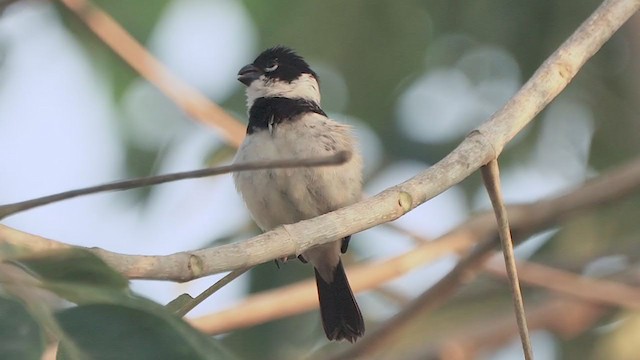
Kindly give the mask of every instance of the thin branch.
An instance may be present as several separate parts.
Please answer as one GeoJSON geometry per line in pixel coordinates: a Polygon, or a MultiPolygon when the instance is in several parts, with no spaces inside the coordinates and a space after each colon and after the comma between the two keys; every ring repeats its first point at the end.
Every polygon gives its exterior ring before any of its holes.
{"type": "Polygon", "coordinates": [[[525,360],[533,360],[533,352],[529,335],[527,324],[523,298],[518,278],[513,246],[506,208],[504,202],[501,190],[498,161],[494,160],[481,169],[483,180],[493,206],[497,222],[499,238],[501,242],[504,259],[509,281],[511,287],[512,295],[517,322],[525,360]]]}
{"type": "MultiPolygon", "coordinates": [[[[612,280],[624,278],[630,273],[634,273],[635,269],[628,269],[607,279],[596,279],[582,276],[565,271],[530,262],[519,260],[518,265],[520,279],[525,283],[553,291],[552,297],[540,304],[529,306],[528,321],[530,329],[544,329],[555,332],[561,338],[572,338],[592,328],[594,323],[611,311],[605,305],[636,310],[640,307],[640,289],[612,280]]],[[[437,334],[439,339],[432,339],[432,343],[425,343],[421,350],[413,351],[420,359],[441,359],[453,354],[464,354],[468,358],[473,358],[480,352],[495,349],[513,338],[517,330],[509,316],[492,313],[491,314],[475,316],[476,320],[467,318],[464,326],[455,327],[446,332],[437,334]]],[[[504,266],[497,253],[485,263],[484,270],[503,279],[507,276],[504,266]]],[[[593,259],[583,259],[582,266],[593,259]]]]}
{"type": "MultiPolygon", "coordinates": [[[[461,331],[441,334],[440,339],[436,344],[427,342],[422,350],[414,351],[414,358],[425,359],[450,359],[455,358],[470,359],[478,357],[481,352],[492,351],[510,341],[518,330],[514,325],[510,314],[501,315],[491,314],[475,321],[468,319],[461,331]]],[[[530,308],[528,318],[531,329],[544,329],[551,331],[564,338],[572,338],[592,328],[595,322],[607,314],[607,309],[588,302],[573,300],[562,297],[555,297],[540,304],[536,304],[530,308]]]]}
{"type": "Polygon", "coordinates": [[[87,0],[60,0],[66,7],[74,13],[108,46],[138,73],[154,85],[181,108],[190,116],[199,121],[213,126],[218,129],[227,143],[238,148],[244,137],[246,127],[201,93],[174,75],[159,61],[151,54],[109,15],[87,0]]]}
{"type": "Polygon", "coordinates": [[[215,283],[190,301],[179,309],[176,313],[177,316],[183,317],[194,308],[216,292],[228,284],[232,281],[246,272],[252,268],[246,268],[242,269],[234,270],[215,283]]]}
{"type": "Polygon", "coordinates": [[[342,151],[332,155],[323,157],[300,159],[267,160],[243,163],[211,168],[153,176],[130,179],[79,189],[64,192],[16,203],[3,205],[0,206],[0,219],[33,208],[85,195],[103,192],[119,190],[126,190],[141,187],[154,185],[186,179],[191,179],[242,171],[276,168],[309,167],[336,165],[342,164],[348,161],[351,156],[349,152],[342,151]]]}
{"type": "MultiPolygon", "coordinates": [[[[584,301],[593,302],[599,304],[617,306],[633,310],[640,310],[640,289],[621,283],[605,279],[598,279],[579,275],[563,270],[549,267],[531,262],[520,260],[518,264],[520,275],[520,279],[527,284],[548,289],[557,293],[576,297],[584,301]],[[553,282],[548,280],[553,278],[553,282]]],[[[484,269],[491,274],[502,277],[506,275],[504,267],[493,259],[485,264],[484,269]]]]}

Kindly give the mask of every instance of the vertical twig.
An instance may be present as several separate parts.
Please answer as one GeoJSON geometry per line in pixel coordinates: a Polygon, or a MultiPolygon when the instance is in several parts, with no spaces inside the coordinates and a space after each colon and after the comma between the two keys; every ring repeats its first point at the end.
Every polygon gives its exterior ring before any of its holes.
{"type": "Polygon", "coordinates": [[[499,174],[499,168],[497,159],[494,159],[481,168],[482,176],[494,210],[497,222],[499,235],[501,242],[508,277],[511,287],[517,323],[522,344],[525,360],[533,360],[533,354],[529,336],[523,300],[518,278],[511,235],[508,220],[506,208],[502,197],[499,174]]]}

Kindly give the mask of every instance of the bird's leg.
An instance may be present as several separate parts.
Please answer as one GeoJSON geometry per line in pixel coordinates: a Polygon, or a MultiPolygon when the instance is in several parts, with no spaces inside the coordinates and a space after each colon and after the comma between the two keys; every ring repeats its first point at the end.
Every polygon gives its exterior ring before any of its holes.
{"type": "Polygon", "coordinates": [[[340,249],[342,254],[346,253],[349,245],[349,243],[351,236],[348,236],[342,239],[341,247],[340,249]]]}

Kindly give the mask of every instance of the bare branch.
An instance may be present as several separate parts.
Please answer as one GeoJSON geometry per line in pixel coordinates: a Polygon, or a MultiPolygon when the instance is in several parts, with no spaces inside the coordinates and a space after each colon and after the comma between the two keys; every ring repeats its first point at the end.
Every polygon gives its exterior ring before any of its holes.
{"type": "MultiPolygon", "coordinates": [[[[610,280],[587,277],[559,269],[553,268],[539,264],[520,260],[518,264],[521,280],[527,284],[548,289],[558,293],[580,298],[580,299],[599,304],[618,306],[634,310],[640,310],[640,290],[628,285],[610,280]],[[553,282],[548,280],[553,278],[553,282]]],[[[485,270],[494,275],[502,277],[506,276],[504,267],[498,261],[488,261],[484,267],[485,270]]]]}
{"type": "MultiPolygon", "coordinates": [[[[518,261],[519,276],[523,283],[551,290],[555,295],[541,303],[530,306],[528,312],[528,321],[530,329],[545,329],[551,331],[564,338],[572,338],[592,328],[595,322],[610,312],[605,305],[636,310],[640,307],[640,290],[614,280],[634,271],[628,269],[622,274],[615,275],[610,279],[598,279],[586,277],[532,262],[518,261]]],[[[492,350],[512,339],[518,329],[514,327],[510,315],[491,314],[485,316],[481,315],[477,316],[477,320],[467,319],[463,327],[451,329],[446,333],[441,333],[439,338],[426,343],[422,349],[412,352],[417,354],[416,358],[427,359],[449,358],[452,354],[464,354],[465,358],[473,358],[483,351],[492,350]]],[[[497,253],[484,266],[484,270],[493,275],[503,278],[507,276],[503,263],[497,253]]]]}
{"type": "MultiPolygon", "coordinates": [[[[470,359],[478,357],[482,351],[490,351],[502,346],[513,338],[518,329],[513,323],[510,314],[501,316],[492,313],[490,317],[485,317],[477,321],[467,322],[464,329],[459,334],[443,334],[442,340],[438,344],[426,343],[423,349],[414,352],[415,358],[424,359],[449,359],[453,358],[470,359]]],[[[596,321],[608,313],[606,308],[587,302],[559,297],[555,297],[540,304],[535,304],[530,308],[528,318],[531,329],[545,329],[554,332],[560,336],[566,338],[574,337],[592,327],[596,321]]]]}
{"type": "MultiPolygon", "coordinates": [[[[401,276],[416,268],[448,254],[468,252],[471,247],[483,241],[485,242],[464,260],[442,280],[438,288],[429,295],[425,294],[421,306],[417,306],[403,317],[406,321],[417,318],[418,314],[441,303],[465,281],[469,281],[480,269],[481,264],[490,257],[498,243],[490,240],[495,237],[496,225],[491,213],[487,212],[475,216],[443,236],[426,243],[404,254],[387,260],[371,262],[363,265],[351,266],[347,269],[351,285],[354,291],[358,292],[375,288],[386,282],[401,276]]],[[[521,239],[533,233],[557,224],[590,209],[627,197],[631,193],[640,189],[640,158],[623,167],[613,170],[566,194],[525,205],[508,206],[515,239],[521,239]]],[[[217,334],[308,311],[318,306],[314,282],[310,280],[253,295],[232,308],[216,313],[192,320],[194,326],[210,334],[217,334]],[[290,305],[284,307],[280,305],[285,302],[290,305]]],[[[366,342],[378,344],[378,341],[368,340],[376,335],[375,330],[358,342],[358,346],[366,342]]],[[[387,336],[392,332],[388,323],[380,333],[387,336]]],[[[3,236],[0,227],[0,242],[3,236]]],[[[399,321],[399,327],[404,323],[399,321]]]]}
{"type": "Polygon", "coordinates": [[[513,246],[506,209],[501,191],[498,161],[495,159],[481,169],[482,176],[494,210],[498,227],[498,232],[502,247],[507,274],[511,288],[516,318],[525,359],[528,360],[533,360],[533,352],[528,330],[523,298],[518,278],[513,246]]]}
{"type": "Polygon", "coordinates": [[[125,190],[187,179],[192,179],[241,171],[277,168],[310,167],[335,165],[339,165],[348,161],[351,156],[350,152],[342,151],[329,156],[315,158],[297,159],[268,160],[243,163],[211,168],[153,176],[130,179],[79,189],[64,192],[16,203],[3,205],[0,206],[0,219],[33,208],[85,195],[108,191],[125,190]]]}

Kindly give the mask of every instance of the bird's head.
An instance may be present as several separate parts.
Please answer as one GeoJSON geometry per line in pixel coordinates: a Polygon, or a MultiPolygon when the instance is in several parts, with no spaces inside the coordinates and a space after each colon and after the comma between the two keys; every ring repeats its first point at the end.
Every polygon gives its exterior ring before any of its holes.
{"type": "Polygon", "coordinates": [[[320,104],[320,96],[318,79],[316,73],[312,70],[304,59],[289,48],[281,46],[277,46],[263,51],[252,63],[242,67],[238,73],[238,80],[247,86],[247,101],[249,109],[257,97],[280,97],[304,99],[320,104]]]}

